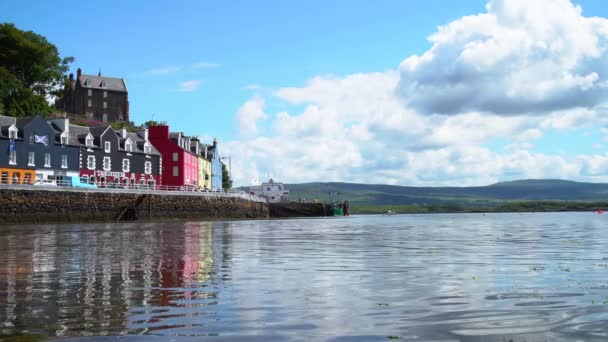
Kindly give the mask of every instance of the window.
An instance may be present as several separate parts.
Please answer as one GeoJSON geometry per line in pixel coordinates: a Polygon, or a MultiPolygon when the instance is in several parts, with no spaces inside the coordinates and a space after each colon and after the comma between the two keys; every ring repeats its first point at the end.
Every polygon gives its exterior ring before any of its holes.
{"type": "Polygon", "coordinates": [[[85,145],[89,147],[93,145],[93,140],[91,136],[87,136],[86,139],[85,145]]]}
{"type": "Polygon", "coordinates": [[[88,99],[88,107],[92,107],[92,100],[90,99],[88,99]]]}
{"type": "Polygon", "coordinates": [[[106,109],[107,107],[107,102],[105,101],[103,101],[103,108],[106,109]]]}
{"type": "Polygon", "coordinates": [[[173,169],[173,176],[176,177],[177,177],[179,173],[178,168],[178,166],[174,166],[173,169]]]}
{"type": "Polygon", "coordinates": [[[81,176],[81,180],[80,178],[81,183],[87,184],[89,181],[89,177],[86,175],[81,176]]]}
{"type": "Polygon", "coordinates": [[[106,98],[107,98],[107,91],[104,90],[103,93],[103,97],[106,98]]]}
{"type": "Polygon", "coordinates": [[[144,145],[144,153],[148,154],[151,153],[151,147],[148,145],[144,145]]]}
{"type": "Polygon", "coordinates": [[[152,172],[152,163],[150,161],[146,161],[144,165],[144,173],[147,174],[151,174],[152,172]]]}
{"type": "Polygon", "coordinates": [[[107,122],[108,120],[108,116],[105,112],[102,117],[103,122],[107,122]]]}
{"type": "Polygon", "coordinates": [[[8,172],[4,171],[3,171],[1,175],[1,183],[3,184],[7,184],[8,182],[8,172]]]}
{"type": "Polygon", "coordinates": [[[178,154],[179,153],[175,152],[173,154],[173,161],[178,161],[178,154]]]}
{"type": "Polygon", "coordinates": [[[96,159],[95,161],[95,156],[88,156],[87,161],[87,167],[89,170],[93,170],[95,169],[96,159]]]}
{"type": "Polygon", "coordinates": [[[63,154],[65,155],[62,155],[61,160],[61,167],[64,168],[68,168],[68,160],[67,155],[63,154]]]}
{"type": "Polygon", "coordinates": [[[9,164],[14,165],[16,165],[16,150],[11,150],[9,153],[9,164]]]}
{"type": "Polygon", "coordinates": [[[68,139],[68,137],[64,135],[60,137],[61,143],[63,145],[67,145],[68,139]]]}
{"type": "Polygon", "coordinates": [[[35,153],[33,152],[29,152],[28,157],[28,166],[35,166],[35,153]]]}
{"type": "Polygon", "coordinates": [[[85,82],[85,86],[90,86],[90,79],[86,79],[85,82]]]}
{"type": "Polygon", "coordinates": [[[119,114],[119,121],[124,121],[124,117],[123,114],[119,114]]]}
{"type": "Polygon", "coordinates": [[[17,139],[17,131],[16,129],[12,129],[12,128],[13,127],[9,128],[9,139],[17,139]]]}
{"type": "Polygon", "coordinates": [[[88,96],[92,96],[92,90],[90,89],[88,89],[88,96]]]}
{"type": "Polygon", "coordinates": [[[104,80],[102,80],[101,85],[102,88],[106,88],[107,86],[107,82],[104,80]]]}
{"type": "Polygon", "coordinates": [[[104,157],[103,160],[103,168],[105,171],[109,171],[111,168],[111,161],[110,157],[104,157]]]}
{"type": "Polygon", "coordinates": [[[33,133],[31,133],[29,137],[29,143],[32,144],[34,143],[35,139],[35,134],[33,133]]]}
{"type": "Polygon", "coordinates": [[[88,115],[89,119],[93,119],[94,117],[94,116],[93,112],[88,112],[88,115]]]}
{"type": "Polygon", "coordinates": [[[45,167],[50,167],[51,165],[51,154],[49,153],[45,153],[44,166],[45,167]]]}
{"type": "Polygon", "coordinates": [[[104,143],[104,150],[106,153],[110,153],[111,151],[111,142],[107,141],[105,142],[104,143]]]}
{"type": "Polygon", "coordinates": [[[131,152],[132,150],[132,143],[128,139],[125,143],[125,150],[131,152]]]}
{"type": "Polygon", "coordinates": [[[122,168],[123,172],[129,172],[130,170],[130,160],[128,159],[123,159],[122,162],[122,168]]]}

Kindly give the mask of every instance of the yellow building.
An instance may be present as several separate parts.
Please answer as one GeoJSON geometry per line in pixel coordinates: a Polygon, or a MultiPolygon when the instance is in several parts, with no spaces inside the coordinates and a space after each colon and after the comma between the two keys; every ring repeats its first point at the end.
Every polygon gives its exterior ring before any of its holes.
{"type": "Polygon", "coordinates": [[[204,152],[205,147],[203,147],[202,153],[198,155],[198,186],[206,190],[211,191],[212,187],[211,171],[212,167],[211,161],[205,158],[205,150],[204,152]]]}

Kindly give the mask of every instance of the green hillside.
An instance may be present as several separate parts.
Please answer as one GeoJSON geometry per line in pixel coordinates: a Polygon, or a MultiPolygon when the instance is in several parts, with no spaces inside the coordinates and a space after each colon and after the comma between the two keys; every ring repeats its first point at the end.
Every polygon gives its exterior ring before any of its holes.
{"type": "Polygon", "coordinates": [[[505,202],[518,201],[581,201],[594,202],[608,200],[608,184],[598,183],[587,183],[562,180],[543,179],[539,180],[522,180],[498,183],[486,186],[472,187],[417,187],[348,183],[319,183],[285,184],[290,191],[290,199],[295,200],[310,201],[314,200],[329,201],[329,193],[339,193],[340,200],[348,200],[354,205],[381,205],[386,206],[397,205],[460,205],[468,207],[484,207],[500,205],[505,202]]]}

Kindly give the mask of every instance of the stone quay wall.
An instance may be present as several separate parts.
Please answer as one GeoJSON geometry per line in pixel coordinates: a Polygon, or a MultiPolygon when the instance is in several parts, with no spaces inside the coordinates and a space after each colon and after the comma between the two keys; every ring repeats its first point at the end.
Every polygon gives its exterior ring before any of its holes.
{"type": "Polygon", "coordinates": [[[249,219],[260,219],[269,218],[269,208],[267,203],[252,200],[242,196],[227,194],[204,195],[204,194],[147,193],[111,191],[93,191],[78,189],[35,189],[31,188],[23,189],[0,188],[0,223],[51,223],[74,222],[114,222],[120,220],[178,220],[249,219]]]}

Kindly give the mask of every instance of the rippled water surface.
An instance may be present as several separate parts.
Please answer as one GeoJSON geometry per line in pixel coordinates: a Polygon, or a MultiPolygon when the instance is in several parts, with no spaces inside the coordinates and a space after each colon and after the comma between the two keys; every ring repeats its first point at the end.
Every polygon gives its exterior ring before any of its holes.
{"type": "Polygon", "coordinates": [[[257,221],[13,226],[0,227],[0,340],[11,340],[18,336],[31,338],[105,340],[124,334],[126,340],[241,340],[346,341],[350,340],[481,341],[605,341],[608,337],[608,216],[589,213],[555,213],[547,214],[485,214],[362,216],[346,218],[257,221]]]}

